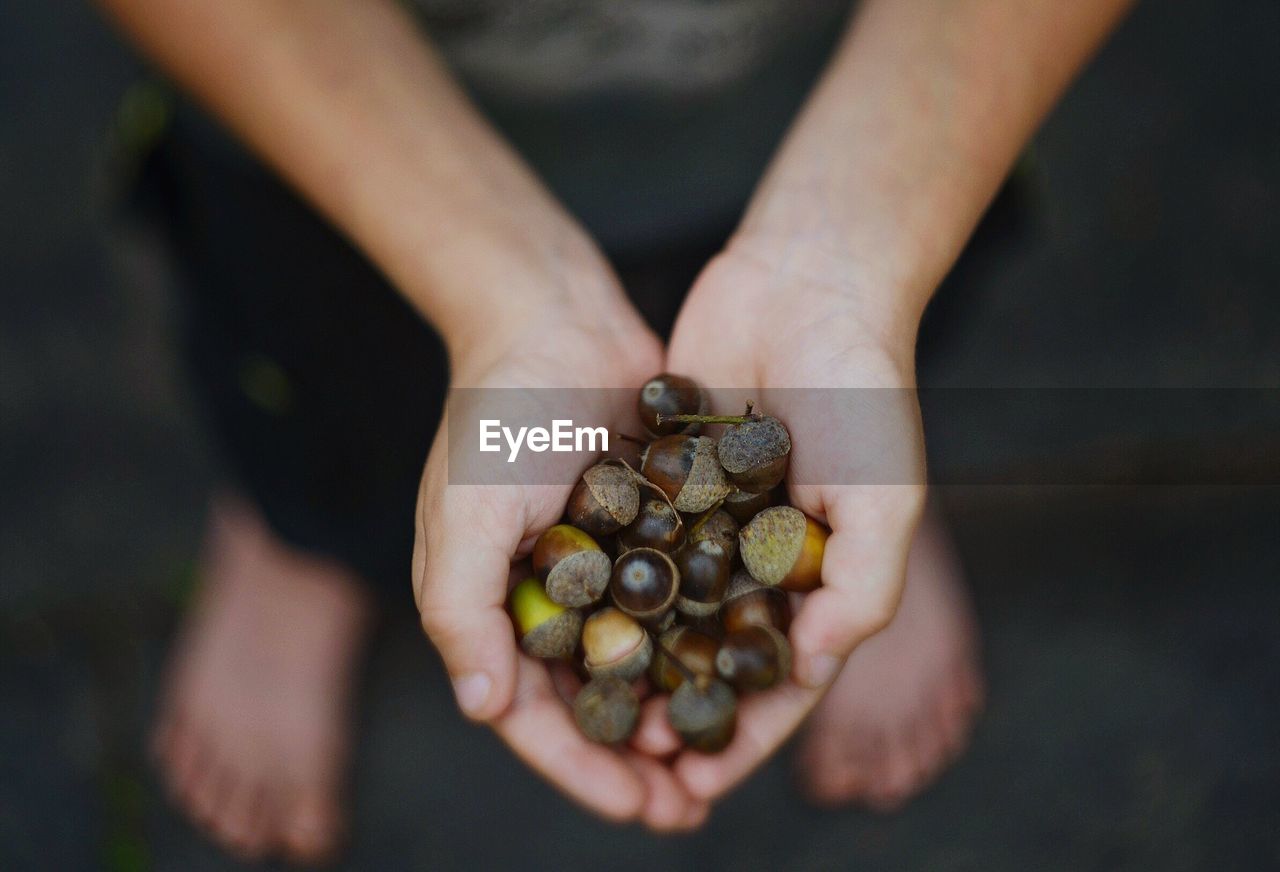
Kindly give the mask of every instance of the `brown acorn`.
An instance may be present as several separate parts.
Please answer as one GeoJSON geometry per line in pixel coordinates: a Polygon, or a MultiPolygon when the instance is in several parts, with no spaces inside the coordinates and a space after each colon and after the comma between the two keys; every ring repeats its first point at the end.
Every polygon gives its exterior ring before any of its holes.
{"type": "Polygon", "coordinates": [[[532,557],[534,571],[546,586],[547,595],[560,604],[572,607],[582,607],[599,601],[607,587],[612,563],[609,557],[587,533],[573,526],[562,524],[549,528],[536,540],[532,557]]]}
{"type": "Polygon", "coordinates": [[[575,651],[583,630],[583,618],[579,612],[552,601],[546,594],[541,581],[531,577],[519,583],[510,593],[509,606],[522,648],[530,656],[547,659],[570,657],[575,651]]]}
{"type": "Polygon", "coordinates": [[[709,616],[717,611],[728,587],[730,576],[731,558],[719,541],[705,539],[689,543],[674,556],[680,579],[680,586],[675,606],[681,613],[699,616],[709,616]]]}
{"type": "Polygon", "coordinates": [[[677,625],[685,626],[718,640],[724,635],[724,631],[719,612],[705,616],[696,616],[677,612],[677,625]]]}
{"type": "Polygon", "coordinates": [[[673,627],[662,634],[656,647],[650,668],[650,677],[656,688],[665,692],[672,692],[686,679],[685,671],[714,678],[716,674],[716,656],[719,646],[714,638],[685,626],[673,627]],[[675,658],[679,665],[671,661],[675,658]]]}
{"type": "Polygon", "coordinates": [[[678,511],[693,513],[703,512],[725,497],[731,490],[717,456],[716,441],[709,437],[682,435],[672,435],[660,438],[649,445],[642,461],[641,474],[652,483],[664,491],[678,511]]]}
{"type": "Polygon", "coordinates": [[[716,666],[719,676],[739,691],[766,690],[785,680],[789,676],[791,667],[791,650],[787,637],[770,625],[753,625],[726,634],[716,656],[716,666]]]}
{"type": "Polygon", "coordinates": [[[812,590],[820,585],[823,554],[829,531],[799,510],[789,506],[774,506],[760,512],[742,528],[739,534],[739,549],[744,564],[752,576],[763,584],[780,587],[785,590],[803,592],[812,590]]]}
{"type": "Polygon", "coordinates": [[[689,747],[704,753],[715,753],[726,747],[732,739],[736,728],[736,698],[730,686],[722,681],[703,675],[697,675],[691,680],[684,681],[672,694],[668,704],[668,722],[689,747]]]}
{"type": "Polygon", "coordinates": [[[645,482],[641,487],[641,503],[635,519],[618,533],[618,542],[621,549],[626,550],[643,547],[652,548],[669,554],[677,550],[686,542],[686,529],[682,518],[663,491],[645,482]]]}
{"type": "Polygon", "coordinates": [[[741,490],[733,490],[726,497],[721,507],[740,525],[749,522],[753,516],[773,503],[773,495],[771,491],[765,491],[761,493],[752,493],[741,490]]]}
{"type": "Polygon", "coordinates": [[[605,607],[588,617],[582,627],[581,637],[585,667],[592,678],[615,677],[630,682],[645,672],[652,657],[653,643],[648,633],[637,621],[615,608],[605,607]]]}
{"type": "Polygon", "coordinates": [[[640,621],[657,623],[664,619],[676,601],[680,584],[680,574],[672,559],[662,552],[651,548],[637,548],[622,554],[615,563],[609,587],[613,602],[621,611],[640,621]]]}
{"type": "Polygon", "coordinates": [[[634,520],[639,510],[640,499],[639,488],[635,473],[621,463],[607,461],[594,465],[586,470],[571,494],[567,506],[567,515],[573,525],[598,538],[613,534],[634,520]]]}
{"type": "Polygon", "coordinates": [[[709,518],[704,515],[689,528],[688,543],[692,545],[704,540],[712,540],[721,545],[731,561],[737,554],[739,524],[724,508],[718,508],[709,518]]]}
{"type": "Polygon", "coordinates": [[[755,493],[766,493],[782,481],[786,473],[791,446],[790,434],[780,420],[771,416],[751,416],[748,420],[727,426],[717,445],[718,459],[729,481],[743,491],[755,493]]]}
{"type": "Polygon", "coordinates": [[[703,414],[707,407],[707,395],[696,382],[684,376],[664,373],[649,380],[640,390],[637,403],[637,411],[643,427],[651,436],[656,437],[680,433],[696,433],[699,425],[670,422],[657,423],[657,415],[703,414]]]}
{"type": "Polygon", "coordinates": [[[629,738],[635,730],[639,716],[639,699],[627,681],[614,677],[601,677],[593,679],[582,688],[575,699],[573,707],[575,719],[583,732],[590,740],[603,744],[618,744],[629,738]]]}
{"type": "Polygon", "coordinates": [[[762,625],[771,626],[785,634],[790,626],[791,612],[788,594],[779,588],[766,586],[757,581],[743,568],[733,574],[719,614],[725,633],[730,633],[752,625],[762,625]]]}

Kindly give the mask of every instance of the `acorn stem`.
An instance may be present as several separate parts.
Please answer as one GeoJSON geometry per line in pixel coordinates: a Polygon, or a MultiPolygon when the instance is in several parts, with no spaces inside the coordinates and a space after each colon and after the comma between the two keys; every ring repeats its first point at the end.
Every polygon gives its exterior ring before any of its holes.
{"type": "Polygon", "coordinates": [[[752,421],[759,420],[762,416],[756,413],[752,412],[746,415],[733,416],[688,414],[665,415],[657,414],[657,423],[660,424],[669,422],[687,424],[691,423],[698,424],[743,424],[752,421]]]}
{"type": "Polygon", "coordinates": [[[692,540],[700,530],[721,507],[724,502],[724,498],[721,498],[708,508],[694,523],[689,529],[687,535],[687,540],[692,540]]]}
{"type": "Polygon", "coordinates": [[[655,643],[657,647],[668,659],[671,663],[681,674],[686,681],[695,682],[696,677],[695,673],[691,670],[659,639],[655,639],[655,643]]]}

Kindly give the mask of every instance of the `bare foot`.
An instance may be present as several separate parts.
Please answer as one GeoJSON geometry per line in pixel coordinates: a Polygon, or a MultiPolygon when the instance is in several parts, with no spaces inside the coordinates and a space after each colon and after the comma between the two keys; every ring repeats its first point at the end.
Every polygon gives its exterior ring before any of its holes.
{"type": "Polygon", "coordinates": [[[930,783],[965,747],[974,718],[983,704],[984,688],[978,660],[976,627],[958,561],[941,520],[933,510],[926,513],[912,546],[902,604],[891,625],[857,649],[812,717],[797,757],[803,787],[812,800],[825,806],[859,802],[879,811],[894,810],[930,783]]]}
{"type": "Polygon", "coordinates": [[[223,847],[247,859],[278,853],[297,863],[322,862],[340,845],[345,821],[340,796],[348,751],[353,675],[371,608],[356,578],[339,564],[293,550],[279,541],[250,506],[232,499],[218,499],[211,515],[202,563],[202,584],[172,656],[153,739],[153,750],[174,800],[223,847]]]}

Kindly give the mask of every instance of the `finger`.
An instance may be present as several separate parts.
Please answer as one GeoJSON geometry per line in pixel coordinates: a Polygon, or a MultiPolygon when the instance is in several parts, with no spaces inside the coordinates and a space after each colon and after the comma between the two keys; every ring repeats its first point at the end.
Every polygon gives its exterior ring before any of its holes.
{"type": "Polygon", "coordinates": [[[441,655],[461,710],[470,718],[489,721],[505,710],[511,701],[515,680],[517,652],[512,627],[504,607],[511,556],[520,537],[520,513],[508,504],[510,496],[494,489],[471,486],[446,487],[435,491],[429,486],[420,503],[418,537],[426,542],[422,581],[417,591],[422,626],[441,655]]]}
{"type": "Polygon", "coordinates": [[[669,768],[643,754],[633,753],[627,755],[628,761],[645,782],[647,789],[647,798],[640,818],[648,828],[661,833],[684,832],[696,826],[707,817],[708,803],[689,796],[669,768]]]}
{"type": "Polygon", "coordinates": [[[545,777],[572,799],[598,814],[615,821],[629,821],[639,816],[646,803],[646,784],[634,768],[617,753],[587,740],[578,729],[568,709],[559,698],[543,665],[522,655],[518,662],[518,680],[513,701],[509,709],[493,722],[494,729],[525,763],[545,777]]]}
{"type": "Polygon", "coordinates": [[[827,515],[833,531],[826,544],[822,566],[822,586],[807,597],[793,621],[790,633],[793,649],[793,672],[796,682],[813,689],[830,683],[852,650],[864,640],[885,627],[894,616],[905,581],[908,552],[922,505],[914,487],[894,486],[903,492],[882,494],[870,511],[866,505],[866,489],[838,489],[839,496],[827,504],[827,515]]]}
{"type": "Polygon", "coordinates": [[[652,757],[664,757],[674,753],[681,748],[682,742],[678,734],[671,728],[667,716],[667,705],[669,698],[666,694],[652,697],[643,703],[637,728],[631,740],[631,746],[636,750],[652,757]]]}
{"type": "Polygon", "coordinates": [[[710,755],[687,750],[674,761],[673,769],[690,795],[697,799],[711,801],[723,795],[747,777],[789,737],[821,698],[821,692],[787,683],[771,691],[746,697],[740,700],[735,736],[728,746],[718,754],[710,755]]]}

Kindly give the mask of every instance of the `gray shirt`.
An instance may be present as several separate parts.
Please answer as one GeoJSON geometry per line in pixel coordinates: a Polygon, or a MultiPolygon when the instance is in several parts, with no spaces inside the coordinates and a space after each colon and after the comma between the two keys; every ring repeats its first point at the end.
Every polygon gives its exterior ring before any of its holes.
{"type": "Polygon", "coordinates": [[[605,246],[615,251],[645,250],[730,227],[828,57],[849,10],[849,0],[403,0],[415,8],[423,25],[474,98],[559,196],[605,246]]]}

